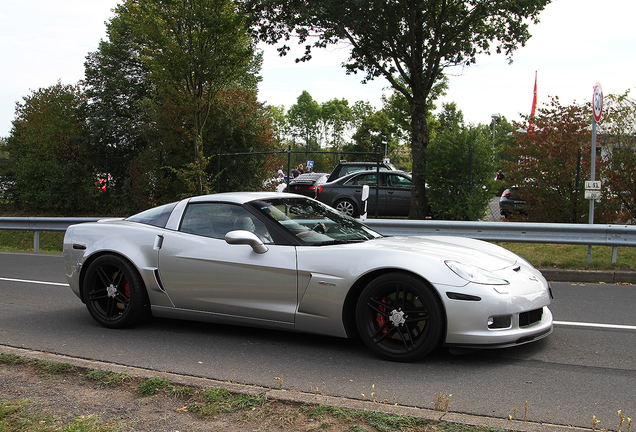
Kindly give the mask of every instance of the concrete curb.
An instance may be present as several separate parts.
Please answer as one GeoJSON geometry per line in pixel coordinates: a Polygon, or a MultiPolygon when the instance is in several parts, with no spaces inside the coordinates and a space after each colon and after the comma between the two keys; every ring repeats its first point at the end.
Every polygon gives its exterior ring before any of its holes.
{"type": "Polygon", "coordinates": [[[280,390],[250,385],[234,383],[205,378],[162,372],[99,361],[84,359],[51,353],[11,347],[0,344],[0,354],[11,354],[36,360],[55,361],[71,364],[76,367],[92,370],[102,370],[125,374],[139,378],[151,378],[155,377],[169,379],[172,383],[206,389],[222,387],[233,393],[253,395],[266,394],[268,398],[303,404],[318,404],[334,406],[355,410],[361,410],[412,417],[429,420],[435,422],[442,422],[473,426],[481,426],[516,432],[584,432],[590,429],[544,423],[526,422],[451,412],[444,412],[421,408],[377,403],[319,394],[314,394],[297,391],[280,390]]]}
{"type": "Polygon", "coordinates": [[[574,282],[597,283],[617,283],[636,284],[636,272],[632,271],[598,271],[576,270],[548,269],[539,269],[544,276],[548,281],[561,282],[574,282]]]}

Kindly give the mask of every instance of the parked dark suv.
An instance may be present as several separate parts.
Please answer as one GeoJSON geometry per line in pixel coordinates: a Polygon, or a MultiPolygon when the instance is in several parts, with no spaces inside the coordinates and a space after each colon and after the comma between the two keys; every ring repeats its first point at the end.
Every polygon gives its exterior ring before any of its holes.
{"type": "MultiPolygon", "coordinates": [[[[377,162],[351,162],[341,161],[333,170],[329,176],[326,182],[331,182],[339,178],[354,172],[370,170],[377,170],[377,162]]],[[[398,170],[391,163],[382,161],[380,164],[380,170],[383,171],[390,170],[388,171],[393,171],[398,170]]]]}

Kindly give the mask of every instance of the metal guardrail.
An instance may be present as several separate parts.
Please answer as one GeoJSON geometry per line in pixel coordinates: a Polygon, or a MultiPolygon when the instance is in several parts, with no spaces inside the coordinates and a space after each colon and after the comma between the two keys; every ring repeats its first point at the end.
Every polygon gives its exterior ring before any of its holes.
{"type": "MultiPolygon", "coordinates": [[[[363,222],[375,230],[385,235],[441,235],[467,237],[488,241],[563,244],[594,245],[609,246],[613,248],[612,263],[616,263],[617,247],[636,247],[636,226],[626,225],[525,223],[515,222],[475,222],[391,219],[368,219],[363,222]]],[[[65,231],[69,225],[94,221],[105,218],[80,218],[0,217],[0,230],[23,230],[34,231],[34,251],[39,253],[39,231],[65,231]]]]}
{"type": "Polygon", "coordinates": [[[0,217],[0,230],[25,230],[34,232],[34,252],[39,253],[39,231],[65,231],[71,225],[79,223],[92,222],[105,218],[90,217],[81,218],[61,217],[0,217]]]}
{"type": "Polygon", "coordinates": [[[618,247],[636,247],[636,226],[631,225],[573,224],[507,222],[472,222],[450,221],[371,219],[363,221],[366,225],[385,235],[441,235],[467,237],[486,241],[561,244],[594,245],[608,246],[612,247],[612,263],[616,263],[618,247]]]}

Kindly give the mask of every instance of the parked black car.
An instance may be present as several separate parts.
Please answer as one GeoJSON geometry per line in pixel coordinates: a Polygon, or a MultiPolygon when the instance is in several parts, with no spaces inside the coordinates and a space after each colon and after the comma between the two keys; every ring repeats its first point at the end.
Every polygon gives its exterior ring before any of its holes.
{"type": "MultiPolygon", "coordinates": [[[[317,199],[322,202],[335,208],[346,215],[357,217],[364,213],[364,204],[362,200],[362,189],[364,185],[368,185],[370,189],[367,210],[368,215],[375,215],[376,201],[376,188],[378,177],[377,169],[353,173],[322,185],[317,188],[318,192],[317,199]]],[[[391,171],[385,170],[379,172],[379,196],[378,215],[387,216],[407,216],[410,209],[412,178],[407,173],[400,171],[391,171]]]]}
{"type": "MultiPolygon", "coordinates": [[[[352,173],[360,171],[371,170],[377,170],[377,162],[350,162],[342,161],[335,167],[328,177],[327,182],[331,182],[337,179],[345,176],[352,173]]],[[[380,164],[380,170],[383,171],[389,170],[390,171],[394,171],[396,170],[395,166],[388,162],[381,161],[380,164]]]]}
{"type": "Polygon", "coordinates": [[[328,173],[315,173],[305,173],[291,180],[290,181],[288,186],[285,190],[285,192],[293,193],[303,195],[312,198],[316,198],[318,186],[326,183],[328,177],[328,173]]]}
{"type": "Polygon", "coordinates": [[[511,188],[505,189],[500,198],[499,206],[501,215],[506,218],[515,213],[520,214],[524,214],[526,210],[526,201],[520,196],[521,192],[519,186],[512,186],[511,188]]]}

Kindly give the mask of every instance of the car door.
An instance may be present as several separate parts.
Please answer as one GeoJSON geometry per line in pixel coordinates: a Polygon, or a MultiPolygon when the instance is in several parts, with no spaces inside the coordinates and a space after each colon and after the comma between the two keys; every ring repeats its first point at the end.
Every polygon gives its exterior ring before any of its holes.
{"type": "Polygon", "coordinates": [[[296,251],[294,246],[274,245],[263,223],[241,206],[223,203],[191,203],[186,209],[178,232],[167,232],[164,236],[159,254],[159,270],[162,283],[176,308],[217,314],[220,318],[268,321],[272,324],[279,323],[293,324],[297,305],[297,284],[296,251]],[[238,229],[248,230],[256,234],[268,247],[268,252],[258,254],[248,245],[230,245],[224,239],[226,233],[238,229]]]}
{"type": "MultiPolygon", "coordinates": [[[[372,215],[375,214],[376,202],[382,203],[386,179],[381,172],[380,175],[379,201],[376,200],[376,193],[378,182],[377,178],[378,174],[377,172],[365,173],[355,176],[347,183],[345,185],[350,188],[349,193],[360,202],[362,194],[362,189],[364,185],[369,185],[369,194],[367,210],[368,214],[372,215]]],[[[364,208],[361,206],[361,213],[364,213],[364,208]]],[[[379,209],[380,215],[382,212],[382,206],[379,209]]]]}
{"type": "Polygon", "coordinates": [[[408,215],[410,208],[412,183],[410,178],[402,174],[390,172],[386,172],[382,174],[387,177],[386,186],[383,190],[384,193],[381,194],[381,204],[382,214],[393,216],[403,216],[408,215]]]}

